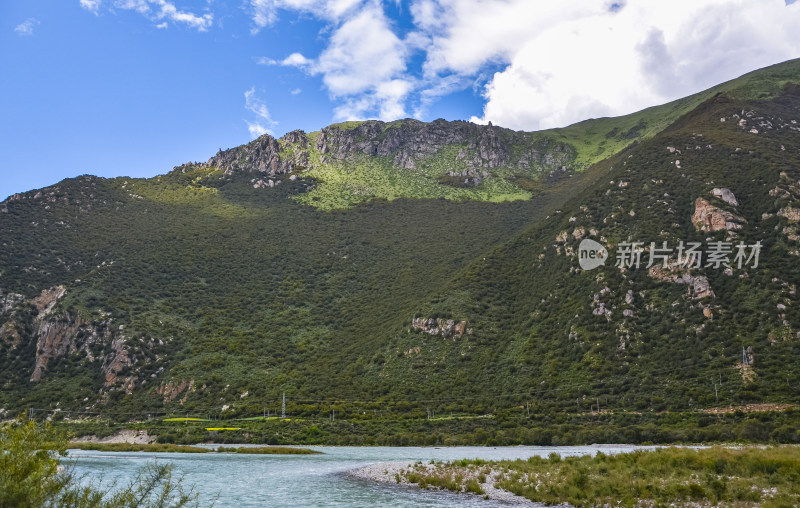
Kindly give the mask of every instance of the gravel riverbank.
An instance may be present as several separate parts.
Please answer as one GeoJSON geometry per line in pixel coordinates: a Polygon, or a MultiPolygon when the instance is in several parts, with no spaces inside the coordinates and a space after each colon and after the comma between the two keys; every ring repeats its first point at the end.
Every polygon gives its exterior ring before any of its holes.
{"type": "MultiPolygon", "coordinates": [[[[416,472],[427,471],[433,473],[437,472],[437,466],[432,464],[424,464],[409,462],[381,462],[350,471],[347,474],[353,477],[377,482],[415,486],[419,485],[409,482],[405,472],[416,472]]],[[[498,500],[516,505],[541,506],[513,493],[494,487],[495,478],[499,474],[493,471],[485,477],[485,482],[477,481],[484,493],[483,496],[489,499],[498,500]]],[[[459,467],[458,472],[463,474],[465,482],[473,478],[478,480],[479,476],[477,471],[472,471],[459,467]]],[[[477,494],[467,493],[461,495],[479,495],[477,494]]]]}

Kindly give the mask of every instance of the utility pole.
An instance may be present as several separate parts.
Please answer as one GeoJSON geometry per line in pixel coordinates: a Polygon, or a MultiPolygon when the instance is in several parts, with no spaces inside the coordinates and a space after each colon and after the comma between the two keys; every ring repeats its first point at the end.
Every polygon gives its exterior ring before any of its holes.
{"type": "Polygon", "coordinates": [[[285,392],[283,392],[282,399],[282,410],[281,414],[282,414],[281,418],[284,419],[286,418],[286,407],[285,392]]]}
{"type": "Polygon", "coordinates": [[[718,403],[718,385],[714,380],[712,375],[711,380],[714,387],[715,393],[715,399],[718,403]]]}

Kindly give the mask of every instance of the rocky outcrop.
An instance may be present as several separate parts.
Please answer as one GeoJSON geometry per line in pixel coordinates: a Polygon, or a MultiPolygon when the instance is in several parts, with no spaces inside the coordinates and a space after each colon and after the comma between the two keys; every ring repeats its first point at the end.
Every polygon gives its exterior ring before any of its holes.
{"type": "Polygon", "coordinates": [[[666,282],[670,282],[680,284],[686,284],[688,288],[687,292],[692,298],[697,299],[708,297],[715,297],[714,292],[710,286],[708,279],[703,275],[694,276],[684,269],[676,262],[672,262],[667,269],[658,265],[651,267],[648,271],[648,276],[654,279],[666,282]]]}
{"type": "Polygon", "coordinates": [[[164,403],[170,403],[182,393],[187,390],[192,391],[194,387],[194,379],[189,380],[185,379],[180,381],[171,381],[160,384],[156,391],[157,394],[163,396],[164,403]]]}
{"type": "Polygon", "coordinates": [[[460,339],[466,331],[466,321],[461,321],[457,323],[453,319],[431,318],[415,318],[412,323],[412,327],[415,329],[431,335],[440,335],[447,338],[460,339]]]}
{"type": "Polygon", "coordinates": [[[786,206],[777,212],[778,215],[787,218],[791,222],[800,222],[800,208],[795,208],[790,206],[786,206]]]}
{"type": "Polygon", "coordinates": [[[700,231],[705,231],[710,232],[722,230],[737,230],[742,228],[742,223],[746,223],[745,219],[733,213],[713,205],[703,198],[698,197],[695,202],[695,210],[691,220],[695,227],[700,231]]]}
{"type": "Polygon", "coordinates": [[[297,169],[306,169],[309,164],[309,139],[303,131],[297,130],[287,134],[278,140],[269,135],[264,135],[249,143],[229,150],[220,151],[201,166],[208,167],[216,167],[228,175],[236,173],[264,173],[272,176],[291,173],[297,169]]]}
{"type": "Polygon", "coordinates": [[[180,166],[174,169],[185,173],[195,167],[216,167],[228,175],[239,173],[261,173],[272,177],[311,168],[311,150],[315,150],[322,164],[350,160],[361,155],[389,158],[396,167],[411,170],[417,169],[420,163],[435,156],[449,147],[457,147],[448,163],[453,169],[451,176],[465,177],[470,184],[477,185],[489,175],[484,170],[492,168],[507,167],[523,171],[549,171],[564,169],[574,158],[574,149],[560,142],[530,133],[518,132],[493,126],[478,125],[462,121],[449,122],[441,119],[430,123],[408,119],[396,122],[364,121],[353,127],[337,124],[322,129],[315,137],[313,147],[309,138],[303,131],[293,131],[278,139],[266,134],[245,145],[219,152],[205,163],[180,166]]]}
{"type": "Polygon", "coordinates": [[[388,124],[378,121],[368,121],[349,129],[334,125],[321,130],[314,146],[325,160],[346,160],[357,154],[382,157],[391,157],[394,165],[406,169],[416,169],[419,162],[429,159],[450,145],[459,147],[451,162],[459,176],[486,178],[479,170],[488,168],[509,167],[521,170],[537,169],[554,170],[567,166],[574,156],[564,144],[544,139],[535,139],[533,134],[518,132],[493,126],[484,126],[461,121],[449,122],[441,119],[428,123],[408,119],[388,124]],[[528,148],[519,150],[520,145],[528,148]]]}
{"type": "Polygon", "coordinates": [[[125,369],[134,365],[138,361],[128,347],[121,329],[112,331],[108,321],[93,322],[82,316],[58,308],[58,304],[67,292],[65,286],[56,286],[42,291],[38,296],[27,301],[20,295],[0,295],[0,317],[6,316],[0,328],[0,341],[10,345],[9,351],[13,351],[25,340],[35,341],[35,353],[33,370],[29,378],[30,382],[39,382],[45,376],[49,366],[56,359],[73,354],[80,354],[91,362],[100,361],[100,370],[105,380],[104,387],[119,387],[127,392],[131,392],[137,376],[129,376],[121,381],[117,376],[125,369]],[[104,352],[97,358],[98,351],[104,352]]]}
{"type": "Polygon", "coordinates": [[[738,202],[733,192],[726,188],[715,188],[711,190],[711,194],[716,197],[717,197],[728,204],[732,206],[738,206],[738,202]]]}
{"type": "Polygon", "coordinates": [[[19,294],[13,293],[4,294],[0,288],[0,344],[6,344],[10,346],[8,350],[13,351],[20,345],[22,338],[20,334],[19,325],[15,317],[15,307],[24,300],[24,296],[19,294]]]}
{"type": "Polygon", "coordinates": [[[24,300],[24,296],[19,294],[13,293],[4,294],[1,288],[0,291],[0,318],[7,314],[18,304],[24,300]]]}
{"type": "Polygon", "coordinates": [[[156,442],[157,436],[150,434],[145,430],[124,429],[110,436],[99,438],[94,435],[83,436],[71,440],[71,442],[82,443],[101,443],[105,444],[118,443],[143,444],[148,444],[156,442]]]}

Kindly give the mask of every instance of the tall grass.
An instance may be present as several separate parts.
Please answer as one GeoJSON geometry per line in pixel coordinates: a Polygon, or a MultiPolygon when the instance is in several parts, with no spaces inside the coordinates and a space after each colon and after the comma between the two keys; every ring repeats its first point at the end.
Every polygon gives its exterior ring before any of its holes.
{"type": "Polygon", "coordinates": [[[800,446],[730,448],[717,446],[706,449],[669,448],[612,455],[599,453],[595,456],[561,457],[554,453],[548,458],[532,457],[527,460],[490,462],[458,461],[429,470],[416,467],[404,472],[405,480],[423,487],[433,486],[456,491],[470,490],[479,485],[468,472],[479,466],[483,472],[487,467],[497,476],[495,486],[537,502],[550,504],[567,503],[576,506],[636,506],[640,505],[671,506],[797,506],[800,501],[800,446]],[[465,484],[463,478],[472,480],[465,484]]]}

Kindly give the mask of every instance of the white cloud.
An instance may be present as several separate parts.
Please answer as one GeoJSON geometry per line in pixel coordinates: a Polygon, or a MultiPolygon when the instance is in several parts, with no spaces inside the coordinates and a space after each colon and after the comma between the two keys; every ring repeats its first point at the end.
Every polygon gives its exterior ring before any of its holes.
{"type": "Polygon", "coordinates": [[[308,59],[300,53],[293,53],[280,62],[280,64],[286,66],[305,67],[313,64],[313,61],[308,59]]]}
{"type": "MultiPolygon", "coordinates": [[[[530,35],[510,56],[510,65],[495,75],[485,88],[486,103],[483,116],[472,121],[493,123],[513,128],[530,130],[562,126],[591,117],[625,114],[696,92],[760,67],[797,57],[800,52],[800,33],[797,29],[800,4],[786,5],[784,0],[676,0],[666,3],[631,0],[617,11],[592,9],[596,2],[574,0],[571,4],[584,10],[582,15],[554,23],[530,35]]],[[[431,71],[458,70],[468,72],[476,66],[472,56],[461,54],[450,41],[439,41],[428,55],[427,69],[431,71]]],[[[446,32],[460,33],[461,27],[446,32]]]]}
{"type": "Polygon", "coordinates": [[[99,12],[99,8],[102,0],[80,0],[80,6],[85,9],[97,15],[99,12]]]}
{"type": "Polygon", "coordinates": [[[213,24],[213,14],[209,13],[198,16],[192,13],[178,10],[175,5],[165,0],[149,0],[149,2],[159,8],[154,17],[158,20],[168,19],[178,23],[183,23],[200,31],[205,31],[213,24]]]}
{"type": "Polygon", "coordinates": [[[360,93],[375,87],[379,84],[403,73],[406,69],[404,48],[399,38],[393,33],[381,8],[374,7],[363,10],[334,31],[328,46],[319,56],[315,71],[323,74],[323,81],[334,96],[360,93]]]}
{"type": "Polygon", "coordinates": [[[300,88],[294,88],[296,89],[292,89],[290,92],[291,95],[297,95],[303,92],[302,91],[300,88]]]}
{"type": "Polygon", "coordinates": [[[317,17],[332,22],[339,20],[365,1],[363,0],[249,0],[250,12],[254,26],[251,30],[251,34],[256,34],[262,29],[277,22],[279,10],[292,10],[308,12],[317,17]]]}
{"type": "MultiPolygon", "coordinates": [[[[390,120],[405,116],[405,103],[408,96],[415,88],[414,79],[406,75],[407,44],[395,34],[379,0],[253,0],[252,5],[261,7],[260,18],[265,23],[273,22],[278,8],[310,11],[314,8],[314,15],[330,22],[325,34],[328,38],[325,47],[317,57],[312,59],[296,52],[280,60],[264,57],[257,59],[257,63],[264,65],[280,65],[300,68],[312,75],[319,75],[330,96],[338,103],[334,110],[334,118],[346,120],[373,117],[390,120]]],[[[254,16],[254,21],[258,26],[259,22],[254,16]]]]}
{"type": "Polygon", "coordinates": [[[251,5],[262,17],[252,19],[258,28],[275,22],[281,9],[305,12],[330,23],[321,34],[327,47],[314,59],[299,53],[267,63],[299,67],[320,77],[335,103],[335,119],[355,119],[370,116],[388,119],[404,116],[409,108],[420,118],[439,98],[478,84],[486,99],[483,114],[471,120],[528,130],[565,125],[591,117],[623,114],[685,96],[746,72],[800,55],[800,30],[796,30],[800,3],[787,4],[785,0],[674,0],[668,3],[643,0],[573,0],[565,3],[528,0],[411,0],[409,8],[414,27],[401,38],[383,10],[384,0],[251,0],[251,5]],[[420,55],[425,63],[408,71],[411,60],[420,55]],[[486,76],[488,69],[499,69],[493,76],[486,76]]]}
{"type": "Polygon", "coordinates": [[[245,109],[256,115],[257,119],[253,122],[246,120],[251,137],[254,139],[264,134],[273,134],[273,128],[278,125],[272,118],[266,104],[260,98],[256,96],[256,92],[255,87],[252,87],[244,93],[245,101],[245,109]]]}
{"type": "MultiPolygon", "coordinates": [[[[124,10],[132,10],[144,16],[154,23],[157,28],[166,28],[169,21],[183,24],[201,31],[206,31],[212,26],[214,17],[210,12],[200,15],[178,9],[174,3],[166,0],[114,0],[113,8],[124,10]]],[[[103,0],[79,0],[81,7],[97,15],[103,0]]]]}
{"type": "Polygon", "coordinates": [[[248,126],[248,130],[252,140],[266,134],[272,135],[274,133],[272,131],[263,125],[257,122],[252,122],[245,120],[245,121],[248,126]]]}
{"type": "Polygon", "coordinates": [[[34,28],[40,23],[37,19],[33,18],[28,18],[27,20],[21,23],[14,28],[14,30],[18,35],[23,36],[30,36],[34,34],[34,28]]]}

